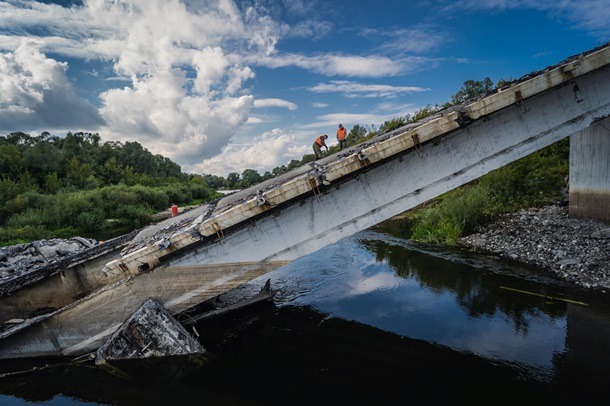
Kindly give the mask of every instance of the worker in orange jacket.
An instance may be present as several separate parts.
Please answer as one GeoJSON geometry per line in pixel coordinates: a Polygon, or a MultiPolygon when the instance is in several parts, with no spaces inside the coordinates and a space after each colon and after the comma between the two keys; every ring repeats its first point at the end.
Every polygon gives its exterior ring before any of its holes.
{"type": "Polygon", "coordinates": [[[339,149],[341,150],[345,147],[347,147],[347,139],[346,141],[347,133],[346,129],[342,124],[338,124],[338,129],[336,134],[337,140],[339,144],[339,149]]]}
{"type": "Polygon", "coordinates": [[[328,137],[325,133],[324,135],[321,135],[316,138],[313,144],[313,148],[316,158],[316,160],[322,158],[322,150],[321,148],[325,147],[328,152],[328,147],[325,142],[328,137]]]}

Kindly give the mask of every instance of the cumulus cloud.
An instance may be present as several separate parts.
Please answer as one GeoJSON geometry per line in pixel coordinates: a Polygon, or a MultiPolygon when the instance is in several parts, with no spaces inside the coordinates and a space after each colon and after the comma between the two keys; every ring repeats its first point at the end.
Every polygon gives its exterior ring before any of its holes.
{"type": "Polygon", "coordinates": [[[0,53],[0,130],[4,132],[21,131],[50,130],[64,128],[78,130],[82,128],[95,129],[102,125],[103,121],[96,108],[80,98],[66,76],[67,64],[47,57],[38,50],[39,44],[33,41],[23,40],[17,47],[14,52],[0,53]]]}
{"type": "Polygon", "coordinates": [[[241,10],[232,1],[182,3],[177,0],[134,0],[127,2],[89,0],[76,8],[28,1],[1,5],[0,24],[11,25],[13,41],[0,41],[3,46],[15,46],[14,38],[39,36],[38,50],[30,45],[21,45],[12,52],[2,54],[0,109],[0,129],[19,130],[85,127],[98,130],[104,139],[139,142],[152,152],[167,156],[183,165],[195,164],[220,152],[247,120],[255,100],[244,84],[256,76],[253,68],[240,62],[239,52],[245,48],[250,55],[267,55],[272,52],[277,41],[277,24],[252,7],[241,10]],[[115,78],[121,79],[122,87],[110,86],[99,94],[100,111],[78,96],[65,74],[69,68],[66,62],[58,62],[45,55],[44,51],[69,57],[89,58],[113,62],[115,78]]]}
{"type": "MultiPolygon", "coordinates": [[[[255,169],[277,166],[310,152],[310,141],[297,143],[290,137],[299,137],[298,130],[270,132],[255,138],[255,133],[243,134],[278,120],[288,110],[295,123],[310,122],[309,117],[299,117],[311,106],[318,108],[327,107],[328,103],[303,100],[300,105],[282,98],[258,98],[250,87],[269,69],[290,68],[337,79],[394,77],[420,71],[444,60],[425,56],[451,38],[440,30],[432,31],[423,25],[403,30],[377,31],[376,47],[360,54],[328,48],[325,52],[283,53],[276,47],[281,39],[307,38],[317,45],[335,29],[332,2],[301,0],[264,0],[242,1],[220,0],[85,0],[78,2],[0,1],[0,131],[96,131],[106,140],[137,141],[152,152],[167,156],[186,169],[198,168],[207,174],[211,168],[241,172],[246,164],[255,169]],[[95,76],[96,85],[85,89],[82,84],[95,76]],[[253,141],[246,146],[234,144],[245,138],[253,141]]],[[[541,0],[489,1],[462,0],[455,2],[440,0],[430,3],[447,11],[456,4],[466,10],[503,10],[517,7],[544,10],[554,17],[568,21],[576,28],[586,29],[608,37],[608,8],[603,0],[560,1],[541,0]]],[[[317,84],[306,89],[313,93],[337,93],[350,98],[391,98],[429,90],[418,87],[368,84],[347,80],[323,81],[316,77],[317,84]]],[[[319,123],[372,123],[385,121],[384,113],[369,112],[365,114],[340,114],[317,117],[319,123]]]]}
{"type": "MultiPolygon", "coordinates": [[[[133,0],[122,2],[91,0],[70,6],[24,0],[0,3],[0,26],[7,27],[0,38],[0,49],[7,50],[0,56],[0,128],[6,132],[38,130],[98,131],[104,139],[139,142],[152,152],[167,156],[186,168],[225,167],[243,165],[252,157],[252,167],[276,165],[287,155],[298,159],[299,148],[290,146],[291,138],[284,134],[266,133],[245,149],[234,145],[234,138],[246,125],[277,121],[277,117],[252,114],[252,109],[280,108],[295,112],[297,104],[283,99],[271,98],[255,99],[246,85],[257,76],[253,67],[295,67],[331,76],[368,77],[391,76],[404,73],[418,65],[416,60],[394,60],[382,55],[365,56],[337,54],[303,55],[278,53],[275,47],[281,35],[314,39],[328,34],[333,26],[323,19],[303,18],[287,30],[287,26],[274,20],[265,12],[277,6],[274,2],[237,3],[230,1],[183,2],[176,0],[133,0]],[[67,76],[70,66],[56,56],[105,63],[113,68],[112,78],[106,75],[105,87],[90,101],[83,99],[67,76]],[[22,40],[36,37],[37,43],[22,40]],[[266,145],[264,154],[260,148],[261,142],[266,145]],[[268,152],[277,145],[277,154],[268,152]]],[[[358,95],[388,97],[392,94],[415,90],[380,88],[356,89],[354,84],[338,82],[314,87],[310,91],[340,91],[350,97],[358,95]]],[[[293,16],[314,15],[315,6],[310,2],[296,0],[283,3],[286,12],[293,16]]],[[[101,76],[97,70],[86,76],[101,76]]]]}

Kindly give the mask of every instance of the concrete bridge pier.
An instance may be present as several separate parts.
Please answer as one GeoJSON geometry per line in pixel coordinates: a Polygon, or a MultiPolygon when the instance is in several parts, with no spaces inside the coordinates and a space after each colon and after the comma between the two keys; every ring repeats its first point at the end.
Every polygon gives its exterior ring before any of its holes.
{"type": "Polygon", "coordinates": [[[569,179],[569,212],[571,216],[604,220],[610,220],[610,117],[605,119],[593,122],[589,127],[570,136],[569,179]]]}

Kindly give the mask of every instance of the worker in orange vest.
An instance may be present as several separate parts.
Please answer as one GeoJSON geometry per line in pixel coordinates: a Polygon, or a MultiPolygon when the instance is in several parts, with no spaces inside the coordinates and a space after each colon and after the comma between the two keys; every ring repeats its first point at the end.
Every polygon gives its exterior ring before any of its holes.
{"type": "Polygon", "coordinates": [[[336,134],[337,140],[339,144],[339,149],[341,150],[345,147],[347,147],[347,139],[346,141],[347,133],[346,129],[342,124],[338,124],[338,129],[336,134]]]}
{"type": "Polygon", "coordinates": [[[317,137],[313,144],[313,148],[316,158],[316,160],[322,158],[322,152],[321,148],[324,147],[326,148],[326,151],[328,151],[328,147],[325,142],[325,140],[329,137],[325,134],[317,137]]]}

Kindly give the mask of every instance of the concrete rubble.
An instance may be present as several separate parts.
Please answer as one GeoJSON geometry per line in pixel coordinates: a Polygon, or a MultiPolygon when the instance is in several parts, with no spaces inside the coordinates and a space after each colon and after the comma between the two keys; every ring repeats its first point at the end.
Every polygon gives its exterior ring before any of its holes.
{"type": "Polygon", "coordinates": [[[169,312],[162,304],[153,299],[149,299],[112,335],[108,341],[97,350],[95,363],[99,365],[111,360],[124,359],[133,359],[202,353],[206,352],[201,345],[169,312]]]}

